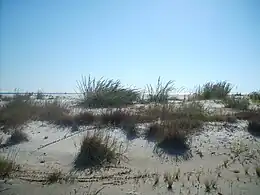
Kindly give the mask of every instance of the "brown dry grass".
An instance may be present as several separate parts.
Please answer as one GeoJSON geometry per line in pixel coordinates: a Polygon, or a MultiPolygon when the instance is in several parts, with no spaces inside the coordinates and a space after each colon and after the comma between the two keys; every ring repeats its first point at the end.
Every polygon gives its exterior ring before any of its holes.
{"type": "Polygon", "coordinates": [[[19,168],[15,163],[15,162],[5,157],[0,156],[0,178],[4,179],[4,178],[12,176],[10,175],[19,168]]]}
{"type": "Polygon", "coordinates": [[[74,162],[74,167],[77,169],[83,169],[97,167],[97,168],[103,166],[103,165],[112,163],[116,164],[118,160],[119,160],[121,155],[120,152],[121,146],[117,141],[116,139],[111,137],[111,136],[105,134],[98,131],[97,131],[90,133],[89,131],[87,134],[82,140],[80,150],[74,162]]]}

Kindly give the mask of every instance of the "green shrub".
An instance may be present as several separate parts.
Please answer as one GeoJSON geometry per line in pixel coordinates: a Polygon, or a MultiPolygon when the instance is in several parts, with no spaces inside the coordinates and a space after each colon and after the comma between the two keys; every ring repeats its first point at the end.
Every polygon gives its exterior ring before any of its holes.
{"type": "Polygon", "coordinates": [[[198,99],[204,100],[217,99],[225,99],[230,93],[233,87],[231,84],[225,81],[221,81],[223,82],[212,83],[214,82],[209,82],[205,84],[201,87],[200,87],[196,90],[195,95],[198,99]]]}
{"type": "Polygon", "coordinates": [[[147,85],[148,97],[148,102],[163,103],[167,103],[169,98],[169,93],[175,90],[174,85],[172,80],[168,81],[164,86],[159,76],[157,83],[157,85],[155,89],[151,86],[153,85],[147,85]]]}
{"type": "Polygon", "coordinates": [[[226,108],[231,108],[241,110],[248,110],[250,103],[248,99],[241,97],[243,98],[237,98],[234,96],[230,96],[232,97],[228,97],[224,99],[224,103],[226,108]]]}
{"type": "Polygon", "coordinates": [[[122,86],[120,81],[118,80],[115,81],[111,79],[112,80],[105,80],[101,78],[101,79],[97,81],[93,78],[92,80],[90,76],[89,77],[87,81],[86,77],[82,77],[81,81],[77,81],[77,85],[79,92],[84,95],[83,96],[80,101],[80,105],[81,105],[87,108],[116,107],[120,107],[132,104],[140,98],[140,95],[138,90],[134,89],[126,88],[122,86]]]}

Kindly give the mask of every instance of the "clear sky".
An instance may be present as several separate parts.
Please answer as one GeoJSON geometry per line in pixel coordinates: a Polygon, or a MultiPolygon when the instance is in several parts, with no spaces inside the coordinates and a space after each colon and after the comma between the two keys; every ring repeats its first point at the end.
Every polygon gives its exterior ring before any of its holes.
{"type": "Polygon", "coordinates": [[[188,90],[199,84],[209,81],[227,80],[237,86],[237,90],[243,93],[260,89],[260,0],[144,0],[1,0],[0,18],[0,86],[1,90],[12,91],[16,88],[27,91],[36,91],[41,88],[46,92],[73,92],[76,87],[76,80],[80,79],[82,75],[91,75],[97,78],[103,77],[111,79],[120,79],[123,83],[141,88],[148,84],[156,84],[158,76],[162,76],[163,81],[176,80],[176,87],[184,87],[188,90]]]}

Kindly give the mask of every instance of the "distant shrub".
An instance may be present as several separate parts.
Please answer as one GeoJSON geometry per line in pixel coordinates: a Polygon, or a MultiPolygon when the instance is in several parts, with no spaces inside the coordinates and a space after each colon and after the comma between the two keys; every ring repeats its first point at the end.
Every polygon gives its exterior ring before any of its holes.
{"type": "Polygon", "coordinates": [[[228,97],[223,100],[224,103],[226,108],[231,108],[241,110],[248,110],[250,103],[248,99],[243,97],[241,98],[238,97],[238,98],[234,96],[230,96],[232,97],[228,97]]]}
{"type": "Polygon", "coordinates": [[[112,80],[105,80],[101,78],[101,79],[97,81],[89,76],[88,80],[87,81],[86,77],[82,77],[81,81],[77,81],[77,87],[79,91],[83,96],[80,101],[80,105],[89,108],[113,107],[120,107],[132,104],[140,98],[139,90],[127,88],[122,86],[120,81],[118,80],[115,81],[111,79],[112,80]]]}
{"type": "Polygon", "coordinates": [[[156,85],[155,89],[151,86],[153,85],[147,85],[148,98],[148,102],[163,103],[164,103],[168,102],[169,98],[169,93],[175,90],[174,85],[172,80],[168,81],[164,86],[159,76],[157,83],[157,87],[156,85]]]}
{"type": "Polygon", "coordinates": [[[36,99],[40,99],[41,101],[44,97],[44,95],[42,91],[38,90],[36,95],[36,99]]]}
{"type": "Polygon", "coordinates": [[[249,96],[249,98],[253,101],[251,102],[258,103],[259,105],[260,101],[260,91],[255,92],[257,91],[250,93],[249,96]]]}
{"type": "Polygon", "coordinates": [[[218,99],[225,99],[230,93],[233,87],[231,84],[225,81],[221,81],[223,82],[212,83],[214,82],[209,82],[205,84],[201,87],[198,87],[198,88],[195,93],[196,98],[203,100],[218,99]]]}

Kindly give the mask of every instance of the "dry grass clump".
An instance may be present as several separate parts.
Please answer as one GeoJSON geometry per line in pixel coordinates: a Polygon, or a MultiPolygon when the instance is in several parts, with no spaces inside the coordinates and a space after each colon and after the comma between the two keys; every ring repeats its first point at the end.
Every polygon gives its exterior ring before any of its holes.
{"type": "Polygon", "coordinates": [[[157,105],[146,110],[145,113],[149,115],[149,114],[154,116],[154,118],[158,117],[158,120],[152,124],[150,126],[145,132],[145,136],[148,141],[156,141],[156,147],[161,149],[165,152],[169,154],[184,154],[188,151],[190,142],[188,138],[196,132],[204,130],[202,127],[204,122],[214,121],[218,121],[235,122],[236,118],[232,116],[228,116],[210,115],[199,102],[194,101],[190,102],[185,102],[177,105],[171,104],[166,104],[161,106],[157,105]]]}
{"type": "Polygon", "coordinates": [[[29,141],[29,138],[27,134],[20,129],[15,129],[12,133],[8,140],[7,141],[7,145],[15,145],[20,143],[29,141]]]}
{"type": "Polygon", "coordinates": [[[204,182],[205,188],[205,192],[210,193],[214,188],[214,191],[217,187],[216,184],[216,180],[211,179],[207,178],[207,180],[206,178],[204,182]]]}
{"type": "Polygon", "coordinates": [[[43,91],[39,90],[38,90],[36,95],[36,99],[42,100],[43,98],[44,100],[44,96],[43,91]]]}
{"type": "Polygon", "coordinates": [[[53,172],[49,173],[46,179],[48,184],[51,184],[59,182],[63,179],[61,170],[55,169],[53,172]]]}
{"type": "Polygon", "coordinates": [[[260,179],[260,167],[256,167],[255,169],[256,173],[256,174],[260,179]]]}
{"type": "Polygon", "coordinates": [[[222,82],[215,82],[217,83],[212,82],[208,82],[202,86],[198,87],[198,88],[195,93],[195,97],[198,99],[202,100],[219,99],[223,99],[227,98],[231,91],[233,87],[231,84],[225,81],[220,81],[222,82]]]}
{"type": "Polygon", "coordinates": [[[100,119],[101,124],[104,125],[111,125],[122,129],[125,134],[126,134],[127,138],[132,139],[138,136],[138,131],[136,127],[136,124],[142,121],[142,116],[139,116],[126,110],[118,109],[114,111],[112,110],[107,111],[101,114],[100,119]]]}
{"type": "Polygon", "coordinates": [[[37,112],[37,109],[35,105],[29,100],[24,100],[19,97],[20,98],[15,98],[12,100],[10,102],[0,109],[0,126],[4,127],[3,128],[3,131],[7,133],[8,129],[14,129],[19,127],[23,125],[27,122],[34,117],[33,113],[37,112]]]}
{"type": "Polygon", "coordinates": [[[31,100],[24,100],[24,97],[20,95],[16,95],[14,99],[7,104],[1,109],[0,110],[0,126],[2,126],[4,132],[8,132],[9,129],[15,129],[20,127],[31,120],[34,120],[47,121],[51,123],[58,124],[60,125],[68,123],[68,114],[69,110],[60,103],[57,101],[51,102],[47,102],[47,101],[42,105],[36,103],[31,100]]]}
{"type": "Polygon", "coordinates": [[[206,111],[201,103],[194,101],[190,102],[185,102],[178,104],[168,104],[158,105],[160,104],[152,105],[150,106],[143,111],[143,115],[147,116],[148,119],[153,120],[169,120],[186,118],[204,121],[207,117],[207,115],[206,111]]]}
{"type": "Polygon", "coordinates": [[[223,101],[225,105],[226,108],[231,108],[241,110],[248,110],[249,108],[250,103],[248,99],[243,97],[242,98],[240,97],[231,96],[226,98],[223,101]]]}
{"type": "Polygon", "coordinates": [[[79,91],[83,96],[78,104],[86,108],[97,108],[120,107],[130,105],[137,101],[140,97],[140,94],[138,90],[124,87],[119,80],[113,81],[115,80],[105,80],[101,78],[100,80],[96,81],[95,79],[91,79],[91,77],[87,78],[82,76],[82,77],[81,81],[77,81],[77,87],[79,91]]]}
{"type": "Polygon", "coordinates": [[[88,125],[94,123],[96,121],[96,117],[93,113],[89,112],[82,112],[74,116],[74,120],[76,124],[81,125],[88,125]]]}
{"type": "Polygon", "coordinates": [[[173,189],[172,188],[173,182],[178,181],[180,177],[180,170],[179,168],[172,174],[169,172],[165,172],[164,175],[164,182],[168,183],[167,184],[168,191],[169,190],[173,189]]]}
{"type": "Polygon", "coordinates": [[[260,121],[258,120],[259,121],[255,120],[251,120],[253,121],[249,121],[248,128],[248,132],[252,134],[252,135],[259,136],[260,136],[260,121]]]}
{"type": "Polygon", "coordinates": [[[162,82],[161,83],[161,79],[159,76],[157,83],[157,87],[156,85],[155,89],[151,86],[153,85],[147,85],[147,87],[148,97],[147,102],[164,103],[167,103],[169,98],[169,93],[175,90],[174,84],[172,80],[168,81],[164,86],[162,82]]]}
{"type": "Polygon", "coordinates": [[[260,102],[260,91],[254,91],[256,92],[251,92],[249,95],[249,97],[253,103],[255,103],[259,104],[260,102]]]}
{"type": "Polygon", "coordinates": [[[235,114],[236,118],[240,120],[247,120],[249,122],[248,127],[248,132],[256,136],[260,136],[260,109],[255,109],[257,110],[250,110],[239,112],[235,114]]]}
{"type": "Polygon", "coordinates": [[[95,167],[100,167],[103,165],[111,163],[117,163],[120,157],[120,147],[121,147],[116,140],[116,139],[97,131],[93,132],[88,132],[86,136],[82,139],[80,150],[74,162],[74,167],[78,169],[83,169],[95,167]]]}
{"type": "Polygon", "coordinates": [[[184,121],[178,120],[171,120],[173,121],[168,121],[162,122],[162,123],[159,127],[157,135],[158,137],[154,138],[157,140],[157,147],[163,149],[166,153],[171,154],[180,154],[188,150],[189,149],[188,136],[188,127],[192,128],[190,122],[183,120],[184,121]]]}
{"type": "Polygon", "coordinates": [[[7,158],[0,156],[0,178],[5,179],[3,178],[10,177],[11,175],[11,173],[17,170],[18,170],[18,166],[11,160],[7,158]]]}
{"type": "Polygon", "coordinates": [[[69,110],[65,104],[63,104],[57,100],[55,100],[52,102],[44,101],[46,102],[42,105],[38,105],[38,112],[37,114],[38,120],[43,121],[47,121],[54,124],[59,123],[61,119],[63,119],[64,116],[68,116],[69,112],[69,110]]]}

